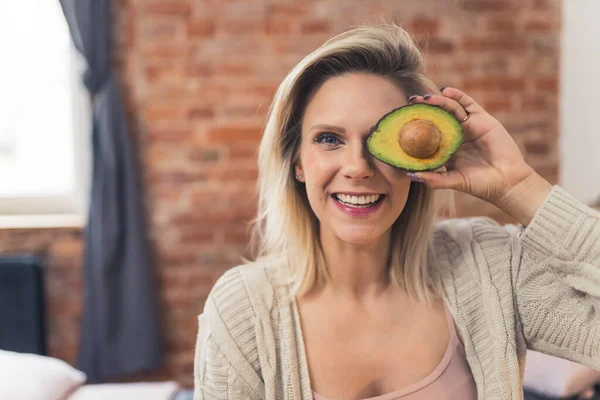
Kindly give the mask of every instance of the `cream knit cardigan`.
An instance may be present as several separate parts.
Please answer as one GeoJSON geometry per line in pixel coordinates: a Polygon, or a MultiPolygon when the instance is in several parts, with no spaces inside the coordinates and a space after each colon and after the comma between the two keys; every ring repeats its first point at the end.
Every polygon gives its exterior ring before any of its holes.
{"type": "MultiPolygon", "coordinates": [[[[475,380],[479,399],[523,399],[522,385],[526,348],[536,350],[600,369],[600,214],[580,203],[558,186],[554,186],[531,222],[524,230],[512,225],[501,226],[486,218],[459,219],[443,221],[437,225],[429,258],[433,276],[442,288],[464,342],[468,362],[475,380]]],[[[313,399],[296,302],[290,295],[289,270],[275,260],[262,260],[228,270],[215,285],[200,316],[194,367],[195,390],[194,399],[313,399]]]]}

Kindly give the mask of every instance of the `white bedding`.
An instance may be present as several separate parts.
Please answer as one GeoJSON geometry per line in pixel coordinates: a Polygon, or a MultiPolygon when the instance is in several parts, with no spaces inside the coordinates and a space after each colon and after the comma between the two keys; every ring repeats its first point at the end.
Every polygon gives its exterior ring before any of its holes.
{"type": "Polygon", "coordinates": [[[91,384],[82,386],[71,395],[67,400],[166,400],[170,400],[175,396],[179,389],[177,382],[171,381],[165,382],[149,382],[131,383],[109,384],[91,384]]]}
{"type": "Polygon", "coordinates": [[[155,382],[145,382],[110,384],[84,384],[87,378],[85,374],[63,361],[51,357],[0,350],[0,400],[163,400],[172,400],[181,388],[176,381],[155,382]]]}

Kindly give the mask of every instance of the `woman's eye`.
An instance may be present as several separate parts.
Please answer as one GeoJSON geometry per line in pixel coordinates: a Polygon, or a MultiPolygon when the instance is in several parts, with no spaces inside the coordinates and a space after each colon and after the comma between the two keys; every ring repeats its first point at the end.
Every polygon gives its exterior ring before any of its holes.
{"type": "Polygon", "coordinates": [[[322,133],[324,134],[319,134],[314,140],[316,143],[331,147],[341,144],[341,142],[339,138],[335,135],[330,133],[322,133]]]}

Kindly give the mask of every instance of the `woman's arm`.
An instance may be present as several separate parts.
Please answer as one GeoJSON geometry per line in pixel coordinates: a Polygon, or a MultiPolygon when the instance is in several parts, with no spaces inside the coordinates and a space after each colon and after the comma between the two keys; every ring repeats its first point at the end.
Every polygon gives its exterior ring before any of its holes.
{"type": "Polygon", "coordinates": [[[514,187],[501,199],[497,202],[496,206],[514,219],[524,227],[530,224],[532,219],[552,189],[552,185],[538,174],[533,171],[525,179],[514,187]]]}
{"type": "Polygon", "coordinates": [[[600,370],[600,213],[580,203],[560,187],[554,186],[519,239],[521,255],[515,289],[517,305],[528,348],[571,360],[600,370]]]}
{"type": "Polygon", "coordinates": [[[422,172],[409,175],[414,179],[426,183],[429,187],[459,190],[496,205],[526,227],[518,239],[511,236],[513,277],[513,294],[527,344],[531,349],[572,360],[600,370],[600,214],[579,202],[558,186],[553,187],[536,173],[525,161],[517,145],[503,126],[468,95],[455,88],[444,88],[439,95],[414,96],[410,101],[440,106],[453,113],[463,125],[464,142],[442,172],[422,172]]]}

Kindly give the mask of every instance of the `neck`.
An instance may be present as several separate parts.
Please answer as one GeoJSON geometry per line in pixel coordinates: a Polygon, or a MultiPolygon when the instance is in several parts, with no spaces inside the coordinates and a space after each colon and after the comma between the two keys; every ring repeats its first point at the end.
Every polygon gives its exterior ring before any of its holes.
{"type": "Polygon", "coordinates": [[[362,298],[368,295],[380,295],[390,287],[388,258],[391,239],[391,231],[386,232],[377,242],[358,245],[344,242],[330,232],[321,231],[320,236],[325,260],[329,273],[330,278],[324,286],[323,289],[338,295],[350,296],[354,298],[362,298]]]}

